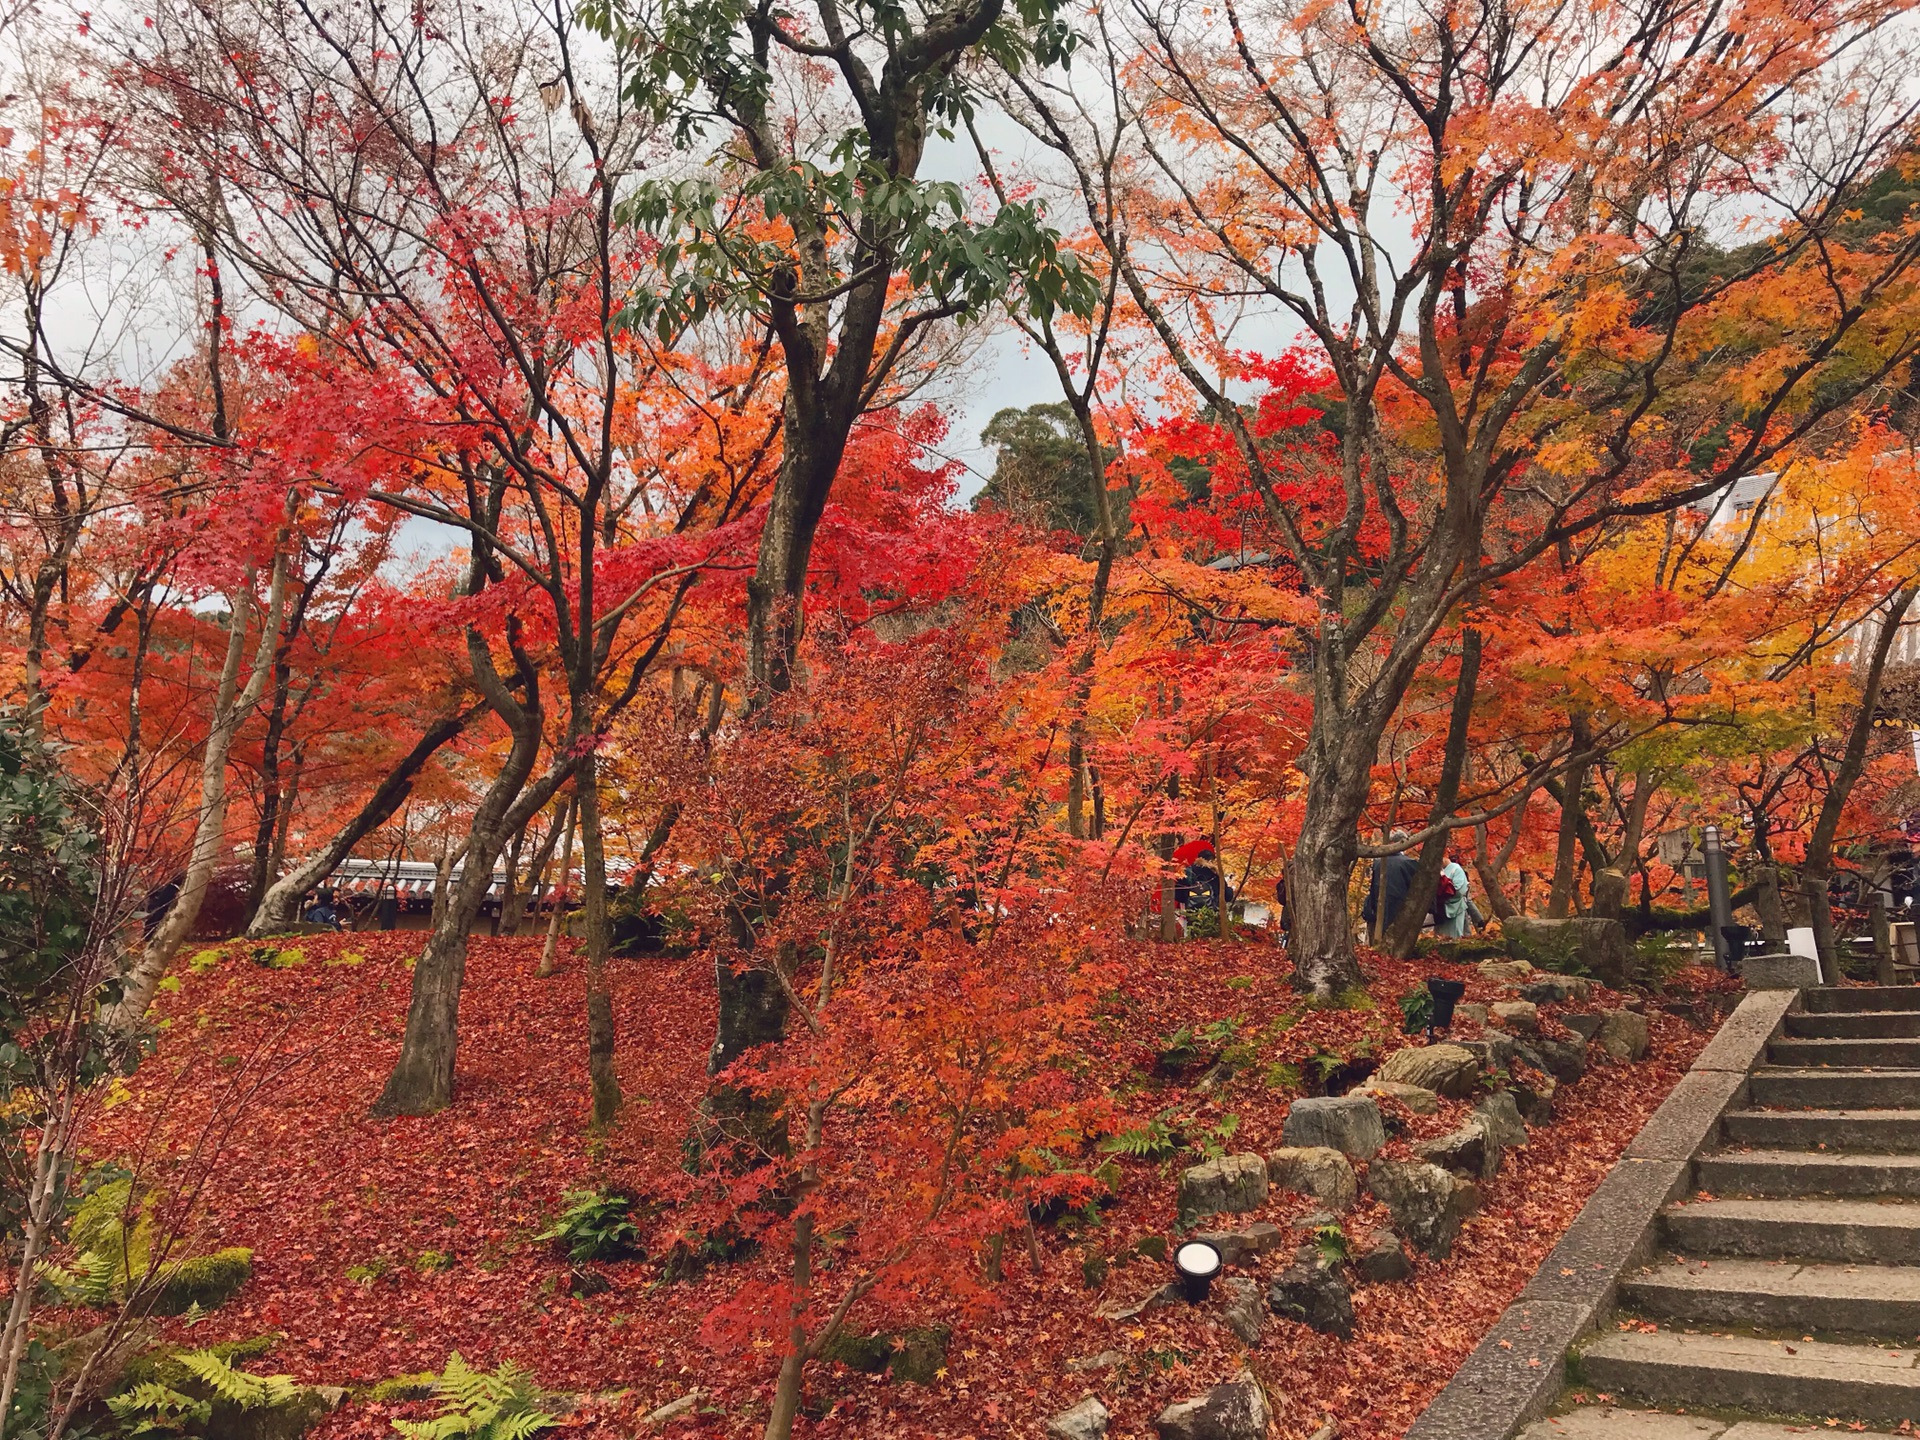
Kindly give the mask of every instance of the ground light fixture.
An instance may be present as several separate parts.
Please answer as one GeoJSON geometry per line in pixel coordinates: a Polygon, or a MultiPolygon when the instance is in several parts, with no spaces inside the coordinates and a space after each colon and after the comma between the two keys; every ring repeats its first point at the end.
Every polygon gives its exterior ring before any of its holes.
{"type": "Polygon", "coordinates": [[[1208,1298],[1211,1284],[1218,1274],[1223,1263],[1221,1252],[1210,1242],[1195,1239],[1183,1242],[1175,1250],[1173,1258],[1183,1299],[1190,1304],[1199,1304],[1208,1298]]]}
{"type": "Polygon", "coordinates": [[[1432,998],[1432,1007],[1427,1029],[1429,1038],[1437,1031],[1447,1031],[1451,1027],[1456,1006],[1466,992],[1464,982],[1435,977],[1426,980],[1426,987],[1432,998]]]}

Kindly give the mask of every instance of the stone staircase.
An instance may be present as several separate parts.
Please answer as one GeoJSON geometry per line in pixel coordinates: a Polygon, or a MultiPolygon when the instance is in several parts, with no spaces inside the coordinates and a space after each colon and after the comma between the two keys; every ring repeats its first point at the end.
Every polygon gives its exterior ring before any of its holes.
{"type": "Polygon", "coordinates": [[[1668,1206],[1661,1219],[1662,1252],[1651,1265],[1621,1278],[1615,1324],[1580,1350],[1578,1387],[1588,1406],[1536,1423],[1522,1440],[1775,1440],[1817,1429],[1920,1424],[1920,986],[1808,990],[1748,1083],[1746,1106],[1723,1115],[1718,1146],[1695,1157],[1693,1198],[1668,1206]],[[1798,1424],[1724,1418],[1732,1415],[1792,1417],[1798,1424]]]}

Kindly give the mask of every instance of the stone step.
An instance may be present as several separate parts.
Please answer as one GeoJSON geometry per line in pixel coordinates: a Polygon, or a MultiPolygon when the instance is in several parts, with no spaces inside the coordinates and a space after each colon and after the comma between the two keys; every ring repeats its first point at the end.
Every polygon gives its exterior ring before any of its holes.
{"type": "Polygon", "coordinates": [[[1752,1105],[1768,1108],[1920,1109],[1920,1070],[1833,1070],[1782,1068],[1755,1069],[1748,1082],[1752,1105]]]}
{"type": "Polygon", "coordinates": [[[1920,1265],[1920,1204],[1859,1200],[1764,1199],[1722,1199],[1668,1206],[1661,1217],[1665,1236],[1674,1250],[1693,1256],[1738,1256],[1865,1264],[1920,1265]]]}
{"type": "Polygon", "coordinates": [[[1920,1038],[1920,1011],[1896,1011],[1865,1011],[1822,1013],[1793,1013],[1785,1016],[1785,1032],[1791,1038],[1920,1038]]]}
{"type": "Polygon", "coordinates": [[[1590,1344],[1580,1355],[1581,1382],[1595,1389],[1665,1404],[1766,1413],[1897,1423],[1920,1413],[1920,1348],[1891,1349],[1865,1344],[1766,1340],[1753,1337],[1632,1331],[1607,1334],[1590,1344]]]}
{"type": "Polygon", "coordinates": [[[1810,988],[1802,992],[1802,1009],[1816,1013],[1833,1013],[1876,1010],[1920,1010],[1920,985],[1902,986],[1859,986],[1810,988]]]}
{"type": "MultiPolygon", "coordinates": [[[[1741,1420],[1597,1405],[1580,1407],[1535,1423],[1520,1433],[1519,1440],[1808,1440],[1809,1430],[1806,1425],[1788,1425],[1767,1421],[1741,1420]]],[[[1866,1432],[1870,1440],[1890,1440],[1891,1431],[1866,1432]]]]}
{"type": "Polygon", "coordinates": [[[1816,1149],[1823,1145],[1833,1149],[1868,1152],[1920,1152],[1920,1111],[1860,1109],[1856,1110],[1733,1110],[1723,1116],[1722,1131],[1728,1143],[1776,1149],[1816,1149]]]}
{"type": "Polygon", "coordinates": [[[1832,1196],[1837,1197],[1891,1196],[1920,1199],[1920,1154],[1858,1154],[1845,1152],[1790,1149],[1725,1151],[1703,1155],[1696,1160],[1696,1182],[1699,1188],[1715,1195],[1780,1198],[1832,1196]]]}
{"type": "Polygon", "coordinates": [[[1772,1041],[1768,1048],[1769,1059],[1774,1065],[1801,1067],[1863,1067],[1920,1068],[1920,1038],[1866,1039],[1838,1038],[1783,1038],[1772,1041]]]}
{"type": "Polygon", "coordinates": [[[1639,1313],[1664,1321],[1711,1326],[1744,1326],[1780,1330],[1841,1332],[1900,1340],[1920,1335],[1920,1267],[1811,1264],[1751,1259],[1670,1259],[1622,1280],[1622,1297],[1639,1313]]]}

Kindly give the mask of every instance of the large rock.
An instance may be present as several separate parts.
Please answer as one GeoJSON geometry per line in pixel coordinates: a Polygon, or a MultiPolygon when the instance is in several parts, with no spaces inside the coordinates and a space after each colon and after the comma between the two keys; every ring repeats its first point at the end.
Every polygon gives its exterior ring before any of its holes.
{"type": "Polygon", "coordinates": [[[1320,1200],[1335,1211],[1344,1211],[1353,1205],[1358,1195],[1358,1181],[1352,1164],[1344,1153],[1327,1145],[1276,1149],[1266,1157],[1269,1182],[1275,1187],[1320,1200]]]}
{"type": "Polygon", "coordinates": [[[1420,1158],[1451,1172],[1469,1179],[1488,1180],[1497,1174],[1504,1150],[1484,1118],[1476,1114],[1456,1130],[1434,1139],[1415,1144],[1412,1148],[1420,1158]]]}
{"type": "Polygon", "coordinates": [[[1097,1397],[1087,1396],[1075,1405],[1050,1417],[1046,1423],[1046,1433],[1050,1440],[1104,1440],[1108,1430],[1109,1412],[1097,1397]]]}
{"type": "Polygon", "coordinates": [[[1404,1281],[1413,1275],[1413,1265],[1402,1241],[1397,1235],[1387,1232],[1379,1235],[1353,1262],[1356,1273],[1365,1283],[1387,1283],[1404,1281]]]}
{"type": "Polygon", "coordinates": [[[1533,973],[1534,966],[1523,960],[1487,960],[1479,963],[1478,972],[1482,979],[1494,982],[1517,982],[1527,980],[1533,973]]]}
{"type": "Polygon", "coordinates": [[[1588,975],[1609,988],[1623,989],[1638,977],[1638,956],[1620,920],[1588,916],[1559,919],[1516,916],[1503,922],[1502,934],[1510,954],[1541,969],[1565,974],[1588,975]]]}
{"type": "Polygon", "coordinates": [[[1585,1074],[1587,1042],[1577,1035],[1570,1039],[1542,1036],[1535,1038],[1532,1048],[1541,1061],[1540,1067],[1561,1083],[1573,1083],[1585,1074]]]}
{"type": "Polygon", "coordinates": [[[1324,1147],[1335,1149],[1354,1159],[1369,1160],[1386,1144],[1384,1125],[1377,1105],[1363,1094],[1295,1100],[1291,1105],[1284,1126],[1283,1137],[1287,1146],[1297,1148],[1324,1147]]]}
{"type": "Polygon", "coordinates": [[[1478,1188],[1438,1166],[1424,1162],[1377,1161],[1368,1168],[1369,1190],[1388,1207],[1395,1231],[1420,1250],[1436,1258],[1446,1258],[1465,1218],[1478,1206],[1478,1188]]]}
{"type": "Polygon", "coordinates": [[[1491,1007],[1491,1018],[1504,1028],[1517,1034],[1529,1034],[1537,1029],[1539,1021],[1538,1006],[1527,1000],[1495,1002],[1491,1007]]]}
{"type": "Polygon", "coordinates": [[[1508,1149],[1527,1144],[1528,1134],[1517,1099],[1509,1090],[1495,1091],[1480,1101],[1475,1110],[1476,1115],[1486,1123],[1490,1132],[1502,1147],[1508,1149]]]}
{"type": "Polygon", "coordinates": [[[1435,1092],[1420,1086],[1380,1080],[1374,1077],[1352,1093],[1380,1099],[1396,1100],[1413,1113],[1423,1115],[1437,1114],[1440,1099],[1435,1092]]]}
{"type": "Polygon", "coordinates": [[[1479,1081],[1480,1064],[1473,1052],[1458,1044],[1443,1043],[1427,1046],[1412,1046],[1396,1051],[1388,1057],[1378,1074],[1381,1081],[1415,1085],[1449,1097],[1462,1098],[1471,1093],[1479,1081]]]}
{"type": "Polygon", "coordinates": [[[1210,1243],[1221,1253],[1223,1266],[1244,1266],[1261,1256],[1279,1247],[1284,1240],[1284,1232],[1277,1226],[1263,1221],[1239,1229],[1198,1232],[1193,1238],[1210,1243]]]}
{"type": "Polygon", "coordinates": [[[1650,1043],[1649,1023],[1645,1015],[1625,1010],[1604,1011],[1600,1029],[1596,1038],[1599,1046],[1615,1059],[1625,1061],[1638,1061],[1646,1056],[1650,1043]]]}
{"type": "Polygon", "coordinates": [[[1233,1379],[1215,1386],[1202,1395],[1169,1406],[1153,1421],[1160,1440],[1266,1440],[1269,1412],[1258,1381],[1246,1370],[1233,1379]]]}
{"type": "Polygon", "coordinates": [[[1564,1013],[1560,1018],[1563,1025],[1589,1042],[1597,1036],[1604,1022],[1604,1017],[1597,1012],[1564,1013]]]}
{"type": "Polygon", "coordinates": [[[1344,1339],[1351,1339],[1354,1325],[1354,1313],[1349,1289],[1334,1268],[1309,1252],[1274,1278],[1268,1291],[1268,1304],[1275,1315],[1300,1322],[1319,1332],[1334,1334],[1344,1339]]]}
{"type": "Polygon", "coordinates": [[[1483,1003],[1462,1001],[1457,1003],[1454,1012],[1456,1019],[1469,1020],[1478,1025],[1486,1025],[1490,1015],[1489,1006],[1483,1003]]]}
{"type": "Polygon", "coordinates": [[[1267,1200],[1268,1180],[1266,1162],[1258,1154],[1244,1153],[1222,1157],[1185,1170],[1180,1180],[1178,1206],[1182,1224],[1189,1224],[1219,1213],[1241,1213],[1256,1209],[1267,1200]]]}
{"type": "Polygon", "coordinates": [[[1258,1282],[1250,1277],[1226,1277],[1220,1284],[1223,1302],[1220,1319],[1245,1345],[1254,1346],[1259,1343],[1264,1324],[1265,1312],[1258,1282]]]}
{"type": "Polygon", "coordinates": [[[1480,1070],[1506,1069],[1511,1065],[1518,1051],[1517,1041],[1512,1037],[1497,1031],[1489,1031],[1484,1038],[1454,1042],[1473,1055],[1480,1070]]]}
{"type": "Polygon", "coordinates": [[[1536,1004],[1559,1004],[1571,1001],[1585,1001],[1591,993],[1592,982],[1583,978],[1563,976],[1549,976],[1522,986],[1519,993],[1522,1000],[1536,1004]]]}

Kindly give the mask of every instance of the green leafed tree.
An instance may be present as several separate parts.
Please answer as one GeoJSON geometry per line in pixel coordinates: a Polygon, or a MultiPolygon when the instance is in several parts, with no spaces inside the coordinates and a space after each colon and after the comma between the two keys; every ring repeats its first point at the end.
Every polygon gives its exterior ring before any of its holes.
{"type": "MultiPolygon", "coordinates": [[[[1083,537],[1093,537],[1099,528],[1086,445],[1071,407],[1063,401],[1000,409],[981,432],[981,442],[996,449],[995,471],[973,501],[974,509],[998,509],[1035,528],[1068,531],[1083,537]]],[[[1110,491],[1109,502],[1116,527],[1125,533],[1128,496],[1110,491]]]]}

